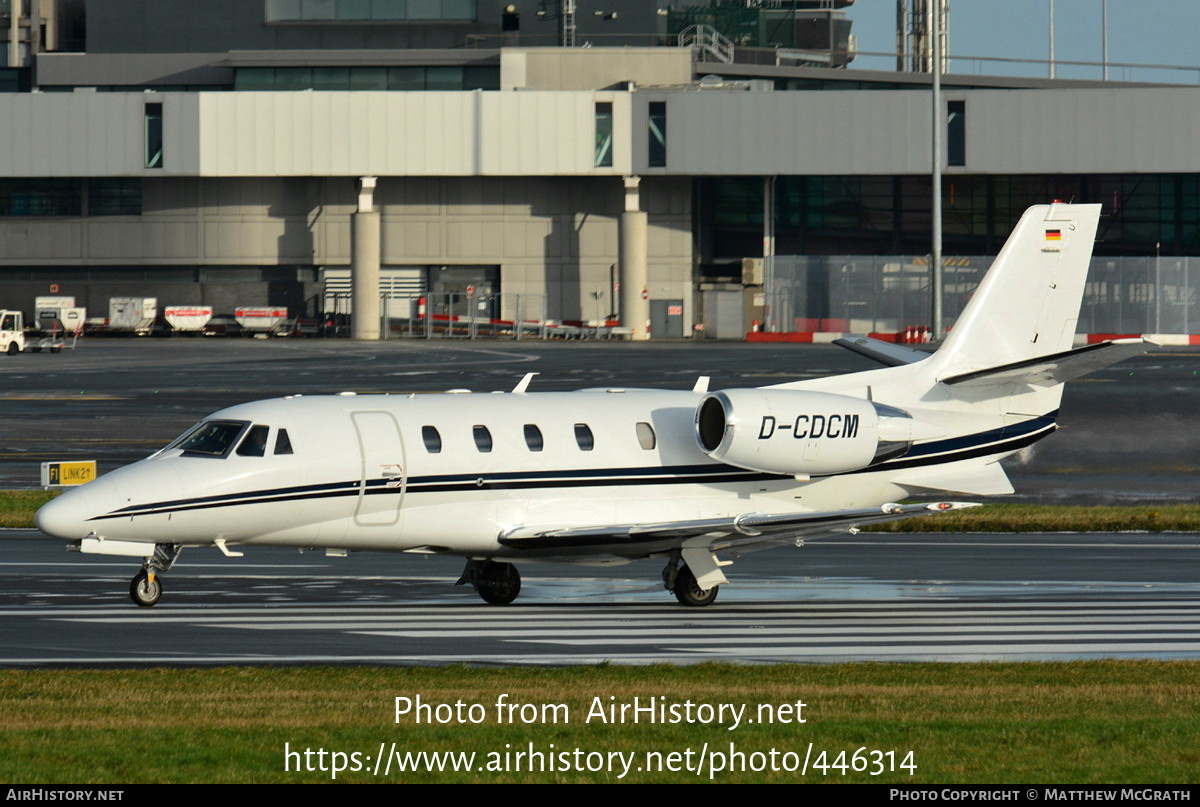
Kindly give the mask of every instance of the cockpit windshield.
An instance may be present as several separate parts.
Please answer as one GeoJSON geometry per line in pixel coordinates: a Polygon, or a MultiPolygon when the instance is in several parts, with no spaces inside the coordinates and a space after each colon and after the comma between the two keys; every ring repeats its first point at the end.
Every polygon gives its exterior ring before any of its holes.
{"type": "Polygon", "coordinates": [[[202,421],[163,450],[179,449],[186,456],[223,457],[227,456],[238,437],[249,424],[244,421],[234,421],[215,420],[211,421],[202,421]]]}

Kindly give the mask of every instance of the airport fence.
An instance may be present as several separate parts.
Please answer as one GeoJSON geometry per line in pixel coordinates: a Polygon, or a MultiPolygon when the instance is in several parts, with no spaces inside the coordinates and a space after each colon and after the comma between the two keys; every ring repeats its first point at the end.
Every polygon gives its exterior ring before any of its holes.
{"type": "MultiPolygon", "coordinates": [[[[928,256],[778,256],[764,261],[764,329],[770,332],[817,331],[865,333],[898,333],[931,325],[932,273],[928,256]]],[[[1164,257],[1097,257],[1092,259],[1077,331],[1083,333],[1139,334],[1185,334],[1200,330],[1200,311],[1195,311],[1200,283],[1200,258],[1164,257]]],[[[995,256],[944,257],[943,280],[943,308],[945,325],[952,325],[992,262],[995,256]]]]}

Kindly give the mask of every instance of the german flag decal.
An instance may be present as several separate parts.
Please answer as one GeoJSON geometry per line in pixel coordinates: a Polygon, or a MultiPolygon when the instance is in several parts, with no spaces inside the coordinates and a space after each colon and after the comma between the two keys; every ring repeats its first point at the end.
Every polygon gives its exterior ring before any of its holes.
{"type": "Polygon", "coordinates": [[[1046,241],[1062,241],[1061,229],[1045,230],[1045,237],[1046,241]]]}

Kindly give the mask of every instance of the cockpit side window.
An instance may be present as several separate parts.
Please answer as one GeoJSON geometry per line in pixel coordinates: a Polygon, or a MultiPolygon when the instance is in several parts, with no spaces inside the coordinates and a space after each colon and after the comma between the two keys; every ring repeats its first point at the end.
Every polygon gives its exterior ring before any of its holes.
{"type": "Polygon", "coordinates": [[[256,457],[265,456],[269,427],[264,425],[254,425],[249,430],[238,447],[236,452],[239,456],[256,457]]]}
{"type": "Polygon", "coordinates": [[[294,452],[286,429],[280,428],[277,434],[274,451],[274,455],[292,455],[294,452]]]}
{"type": "Polygon", "coordinates": [[[184,456],[202,456],[222,458],[227,455],[243,431],[249,424],[243,421],[227,421],[216,420],[202,422],[169,447],[181,450],[184,456]]]}

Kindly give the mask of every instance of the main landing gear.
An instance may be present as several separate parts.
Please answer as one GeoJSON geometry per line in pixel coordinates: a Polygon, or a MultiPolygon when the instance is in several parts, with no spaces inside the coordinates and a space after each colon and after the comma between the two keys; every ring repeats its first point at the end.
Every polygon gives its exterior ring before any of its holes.
{"type": "Polygon", "coordinates": [[[674,555],[663,571],[662,575],[665,588],[673,593],[678,601],[684,606],[695,607],[703,607],[713,603],[717,597],[719,586],[715,585],[707,589],[701,588],[697,582],[695,575],[687,565],[683,563],[678,555],[674,555]]]}
{"type": "Polygon", "coordinates": [[[469,559],[456,585],[471,584],[475,589],[477,594],[485,601],[491,604],[504,605],[511,603],[517,598],[521,587],[520,573],[513,564],[486,560],[469,559]]]}
{"type": "Polygon", "coordinates": [[[153,555],[145,560],[143,567],[133,578],[130,585],[130,596],[135,604],[142,607],[152,607],[160,600],[163,589],[159,575],[170,569],[183,547],[177,544],[156,544],[153,555]]]}

